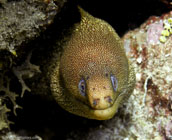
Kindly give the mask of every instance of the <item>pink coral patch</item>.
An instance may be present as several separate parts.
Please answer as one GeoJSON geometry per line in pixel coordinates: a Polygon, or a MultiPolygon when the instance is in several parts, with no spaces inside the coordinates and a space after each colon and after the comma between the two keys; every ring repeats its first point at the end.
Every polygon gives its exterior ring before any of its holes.
{"type": "Polygon", "coordinates": [[[147,32],[147,43],[153,45],[155,45],[159,43],[159,39],[161,35],[162,30],[164,29],[163,26],[163,22],[161,21],[158,23],[154,23],[149,25],[147,32]]]}

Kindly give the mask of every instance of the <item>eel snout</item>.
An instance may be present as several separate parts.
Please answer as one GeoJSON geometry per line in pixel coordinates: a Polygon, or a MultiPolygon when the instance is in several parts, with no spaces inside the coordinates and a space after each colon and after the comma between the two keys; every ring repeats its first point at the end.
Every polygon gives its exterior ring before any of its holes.
{"type": "Polygon", "coordinates": [[[114,104],[114,94],[115,94],[113,90],[112,89],[110,81],[107,79],[97,79],[95,80],[89,81],[88,84],[88,99],[90,106],[94,109],[98,110],[102,110],[106,109],[110,107],[114,104]]]}

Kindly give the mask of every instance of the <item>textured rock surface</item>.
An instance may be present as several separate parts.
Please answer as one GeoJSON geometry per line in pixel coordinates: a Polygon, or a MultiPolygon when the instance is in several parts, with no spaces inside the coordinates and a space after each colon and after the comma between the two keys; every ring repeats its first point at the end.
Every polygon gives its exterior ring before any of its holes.
{"type": "Polygon", "coordinates": [[[9,112],[12,110],[16,116],[17,114],[15,109],[20,108],[16,103],[16,99],[19,94],[20,90],[15,89],[11,90],[11,88],[20,86],[20,84],[13,83],[13,81],[20,81],[22,88],[22,94],[24,94],[25,90],[31,91],[27,86],[23,80],[25,76],[29,78],[33,77],[35,73],[35,70],[40,72],[38,67],[30,63],[32,52],[30,51],[34,48],[30,45],[25,45],[40,36],[42,32],[44,32],[53,22],[55,18],[61,10],[66,1],[64,0],[13,0],[11,1],[0,1],[0,96],[0,130],[10,127],[9,126],[12,122],[8,120],[9,112]],[[14,79],[16,75],[18,79],[14,79]]]}
{"type": "Polygon", "coordinates": [[[172,13],[170,12],[159,17],[154,17],[156,16],[151,17],[139,28],[126,34],[123,39],[126,46],[131,46],[131,52],[129,55],[131,59],[135,66],[136,76],[136,80],[137,82],[134,94],[132,95],[130,99],[132,103],[131,109],[128,110],[133,110],[131,118],[132,119],[130,128],[128,131],[130,136],[133,135],[139,139],[171,139],[172,133],[170,125],[171,125],[172,116],[171,107],[172,103],[171,96],[172,90],[171,86],[172,80],[172,69],[171,71],[172,63],[172,49],[171,47],[172,43],[172,39],[171,35],[166,37],[166,41],[163,43],[160,42],[160,37],[162,33],[163,36],[163,30],[166,30],[166,21],[172,17],[172,13]],[[158,36],[159,40],[154,38],[154,36],[158,36]],[[162,26],[157,28],[157,25],[161,25],[162,26]],[[151,37],[152,31],[154,35],[151,37]],[[155,39],[153,42],[149,41],[155,39]]]}
{"type": "Polygon", "coordinates": [[[21,48],[21,44],[28,42],[28,40],[34,39],[34,38],[39,36],[42,31],[45,30],[48,25],[52,23],[55,16],[61,9],[65,1],[61,0],[51,0],[47,1],[41,0],[21,0],[17,1],[13,0],[14,1],[6,2],[2,3],[0,9],[0,50],[5,50],[9,51],[14,54],[20,46],[21,48]]]}

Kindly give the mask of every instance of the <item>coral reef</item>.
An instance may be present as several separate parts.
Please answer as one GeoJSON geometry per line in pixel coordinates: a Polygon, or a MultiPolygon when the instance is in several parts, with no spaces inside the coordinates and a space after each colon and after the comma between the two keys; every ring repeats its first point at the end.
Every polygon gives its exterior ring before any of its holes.
{"type": "Polygon", "coordinates": [[[38,136],[37,135],[32,137],[26,136],[18,136],[18,135],[11,132],[8,132],[8,133],[0,138],[3,140],[24,140],[22,139],[26,140],[29,139],[38,140],[42,140],[42,138],[38,136]]]}
{"type": "MultiPolygon", "coordinates": [[[[1,106],[0,111],[0,122],[1,122],[0,126],[0,130],[4,130],[2,129],[7,128],[9,129],[9,126],[10,122],[7,117],[7,114],[6,113],[10,111],[6,106],[7,105],[2,105],[2,103],[0,105],[1,106]]],[[[0,98],[0,102],[2,102],[2,98],[1,100],[0,98]]]]}
{"type": "MultiPolygon", "coordinates": [[[[16,103],[16,99],[19,94],[16,93],[10,90],[10,78],[12,77],[8,76],[8,72],[1,72],[0,75],[0,110],[0,130],[1,130],[4,128],[9,128],[9,124],[12,123],[8,120],[7,115],[7,113],[10,112],[10,109],[7,108],[6,105],[8,101],[5,100],[9,99],[12,103],[13,107],[13,111],[15,115],[17,115],[16,110],[18,108],[22,108],[16,103]]],[[[21,84],[22,91],[21,92],[21,97],[23,97],[24,93],[26,90],[30,92],[31,91],[30,89],[25,83],[23,79],[25,78],[29,78],[33,77],[35,73],[40,72],[39,67],[30,63],[30,58],[31,60],[32,51],[28,56],[26,60],[21,66],[13,67],[13,72],[14,74],[18,79],[21,84]],[[24,78],[22,77],[25,76],[24,78]]]]}
{"type": "Polygon", "coordinates": [[[16,116],[16,109],[20,107],[16,104],[16,100],[17,94],[11,91],[10,90],[10,81],[6,74],[4,73],[0,73],[0,91],[1,95],[0,100],[0,119],[1,121],[0,126],[0,130],[4,129],[5,128],[9,128],[10,121],[9,121],[7,117],[7,113],[10,112],[10,109],[7,108],[5,101],[8,97],[9,98],[13,105],[13,111],[16,116]]]}
{"type": "Polygon", "coordinates": [[[171,98],[172,94],[172,90],[171,86],[172,80],[172,56],[171,54],[172,50],[171,46],[172,42],[172,38],[170,35],[164,43],[160,43],[160,36],[163,35],[163,30],[165,30],[165,24],[162,24],[172,17],[172,13],[170,12],[160,17],[151,17],[139,28],[129,32],[123,37],[124,45],[128,45],[125,47],[130,47],[130,52],[127,54],[134,65],[136,73],[136,87],[133,94],[130,99],[130,104],[128,106],[127,112],[131,113],[131,125],[128,131],[130,136],[133,135],[138,139],[171,139],[172,134],[171,131],[171,127],[169,127],[171,123],[172,115],[171,108],[172,102],[171,98]]]}
{"type": "MultiPolygon", "coordinates": [[[[29,87],[25,83],[24,79],[33,77],[36,72],[40,72],[39,67],[30,63],[31,55],[30,50],[33,50],[29,45],[30,49],[26,49],[27,43],[39,37],[42,32],[53,22],[55,17],[60,11],[66,1],[64,0],[14,0],[10,1],[4,0],[0,0],[0,27],[1,25],[0,32],[0,131],[6,128],[10,129],[9,128],[9,124],[13,123],[8,119],[9,114],[8,113],[12,110],[15,115],[17,115],[16,110],[17,108],[21,108],[16,102],[16,98],[20,95],[18,89],[12,90],[10,88],[15,86],[11,85],[11,81],[14,82],[15,80],[21,84],[22,91],[21,92],[21,96],[22,98],[25,91],[31,91],[29,87]],[[13,108],[9,108],[7,104],[12,104],[13,108]],[[29,56],[24,60],[26,58],[22,56],[24,55],[29,56]],[[18,77],[18,81],[16,80],[18,77]]],[[[16,86],[20,87],[20,85],[16,85],[16,86]]]]}
{"type": "Polygon", "coordinates": [[[13,71],[16,76],[21,84],[22,88],[21,97],[23,97],[24,93],[26,90],[30,92],[31,90],[25,83],[23,79],[23,76],[27,76],[29,78],[33,77],[35,73],[39,72],[39,73],[41,72],[39,68],[40,67],[30,63],[31,55],[32,57],[32,52],[30,52],[27,58],[23,64],[21,66],[13,67],[13,71]]]}
{"type": "Polygon", "coordinates": [[[64,1],[62,0],[51,0],[47,1],[39,0],[21,0],[17,1],[3,2],[3,3],[0,8],[0,27],[1,25],[0,34],[0,50],[4,50],[4,49],[9,51],[13,54],[16,55],[17,48],[22,45],[22,44],[27,42],[27,41],[39,36],[42,31],[46,29],[46,27],[52,23],[55,16],[61,9],[62,5],[63,7],[64,1]]]}
{"type": "Polygon", "coordinates": [[[161,32],[160,41],[164,43],[165,43],[167,39],[165,38],[168,37],[172,34],[172,18],[168,18],[167,20],[164,20],[163,25],[164,23],[163,30],[161,32]]]}

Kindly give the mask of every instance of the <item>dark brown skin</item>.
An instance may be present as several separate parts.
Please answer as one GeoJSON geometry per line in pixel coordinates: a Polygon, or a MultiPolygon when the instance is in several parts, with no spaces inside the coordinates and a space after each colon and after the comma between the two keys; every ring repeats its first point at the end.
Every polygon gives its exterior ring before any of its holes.
{"type": "Polygon", "coordinates": [[[93,17],[79,7],[81,15],[81,22],[75,25],[75,28],[70,39],[66,44],[63,51],[61,56],[59,56],[58,62],[54,71],[51,78],[51,86],[52,92],[56,100],[61,107],[70,112],[77,115],[92,119],[103,120],[112,118],[117,111],[119,104],[125,100],[132,92],[134,88],[135,80],[135,76],[134,72],[129,63],[127,58],[122,44],[119,37],[114,30],[109,24],[102,20],[93,17]]]}

